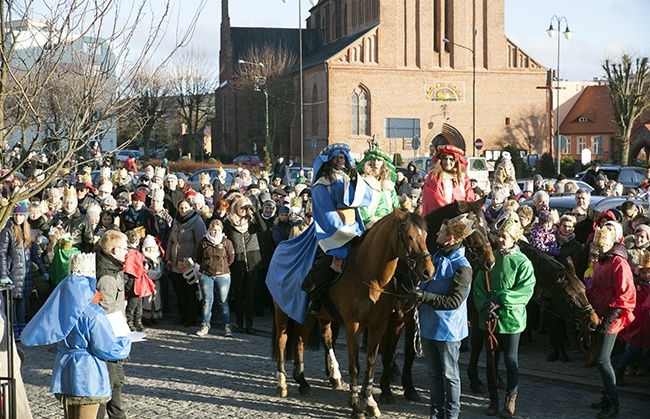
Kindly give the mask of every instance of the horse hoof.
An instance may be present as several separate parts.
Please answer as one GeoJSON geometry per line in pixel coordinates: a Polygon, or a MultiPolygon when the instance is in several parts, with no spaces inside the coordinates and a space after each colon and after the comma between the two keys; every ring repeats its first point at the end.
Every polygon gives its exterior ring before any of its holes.
{"type": "Polygon", "coordinates": [[[405,399],[409,401],[418,402],[422,399],[421,398],[418,393],[415,389],[410,389],[412,390],[405,390],[404,395],[405,399]]]}
{"type": "Polygon", "coordinates": [[[329,379],[331,387],[337,390],[339,390],[343,389],[343,383],[342,379],[329,379]]]}
{"type": "Polygon", "coordinates": [[[278,397],[285,398],[288,396],[288,388],[286,387],[277,387],[276,390],[276,394],[278,397]]]}
{"type": "Polygon", "coordinates": [[[374,417],[377,418],[381,416],[381,413],[377,405],[369,406],[367,404],[364,410],[366,415],[370,417],[374,417]]]}
{"type": "Polygon", "coordinates": [[[470,385],[470,390],[475,394],[485,394],[488,392],[482,382],[471,382],[470,385]]]}
{"type": "Polygon", "coordinates": [[[395,398],[392,393],[388,392],[382,392],[380,395],[380,402],[384,404],[393,404],[396,402],[395,398]]]}
{"type": "Polygon", "coordinates": [[[310,397],[313,395],[311,390],[310,386],[300,386],[299,389],[299,393],[303,396],[310,397]]]}

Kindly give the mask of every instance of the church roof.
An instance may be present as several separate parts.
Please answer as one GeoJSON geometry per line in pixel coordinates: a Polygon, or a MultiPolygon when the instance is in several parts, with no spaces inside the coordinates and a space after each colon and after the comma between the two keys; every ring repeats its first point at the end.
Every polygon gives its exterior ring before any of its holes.
{"type": "MultiPolygon", "coordinates": [[[[374,25],[361,31],[345,36],[341,37],[335,41],[328,44],[309,56],[303,57],[303,70],[323,63],[346,49],[355,42],[374,29],[378,25],[374,25]]],[[[293,70],[297,71],[297,67],[293,70]]]]}
{"type": "MultiPolygon", "coordinates": [[[[299,55],[298,45],[299,43],[299,34],[298,29],[274,28],[244,27],[233,27],[230,29],[233,55],[232,58],[233,66],[237,67],[238,60],[251,48],[261,49],[266,45],[277,46],[282,45],[297,56],[299,55]]],[[[324,35],[322,29],[303,29],[302,37],[303,51],[303,58],[322,49],[324,44],[324,35]]]]}
{"type": "Polygon", "coordinates": [[[561,126],[560,130],[562,134],[573,134],[577,135],[584,134],[612,134],[617,132],[617,129],[613,122],[614,115],[613,108],[609,94],[609,89],[607,85],[586,86],[580,96],[565,118],[561,126]]]}

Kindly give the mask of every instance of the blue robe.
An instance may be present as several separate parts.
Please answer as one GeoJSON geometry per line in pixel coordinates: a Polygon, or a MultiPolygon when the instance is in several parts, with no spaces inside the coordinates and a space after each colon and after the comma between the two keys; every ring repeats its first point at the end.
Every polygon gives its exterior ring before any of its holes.
{"type": "Polygon", "coordinates": [[[125,337],[116,337],[103,309],[97,304],[91,302],[96,290],[96,278],[71,275],[63,280],[55,289],[44,305],[24,329],[22,336],[23,345],[31,346],[57,344],[57,351],[50,390],[54,394],[89,397],[111,397],[111,389],[107,367],[105,361],[123,360],[130,354],[131,340],[125,337]]]}

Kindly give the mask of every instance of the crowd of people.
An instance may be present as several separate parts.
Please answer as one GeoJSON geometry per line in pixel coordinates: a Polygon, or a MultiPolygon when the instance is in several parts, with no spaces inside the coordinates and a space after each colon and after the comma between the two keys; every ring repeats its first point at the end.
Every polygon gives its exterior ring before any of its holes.
{"type": "MultiPolygon", "coordinates": [[[[117,168],[115,160],[101,164],[99,180],[92,181],[91,167],[62,171],[47,188],[13,207],[11,218],[0,233],[0,282],[14,283],[15,336],[19,340],[28,320],[42,307],[50,307],[49,295],[65,296],[77,288],[84,291],[72,320],[83,319],[94,301],[108,314],[122,311],[131,330],[142,331],[169,313],[172,289],[177,299],[178,323],[200,337],[210,333],[217,311],[225,337],[238,333],[255,334],[254,318],[273,306],[271,296],[279,281],[298,280],[310,301],[288,296],[296,317],[321,311],[319,294],[344,270],[351,243],[396,207],[426,215],[454,201],[474,201],[488,194],[492,201],[484,210],[494,238],[496,265],[485,282],[483,272],[472,272],[462,241],[476,229],[464,214],[445,222],[435,238],[440,250],[432,257],[437,270],[433,279],[412,292],[410,298],[419,304],[419,321],[430,380],[432,417],[458,418],[460,410],[460,377],[458,365],[460,342],[467,337],[467,301],[471,292],[481,328],[493,328],[495,357],[489,358],[488,370],[496,370],[502,353],[507,371],[505,403],[499,410],[498,379],[488,373],[489,406],[486,414],[512,417],[519,388],[518,365],[519,338],[527,325],[526,306],[534,294],[535,276],[532,265],[516,244],[522,239],[565,264],[570,258],[601,321],[595,335],[594,363],[599,366],[605,389],[602,400],[594,405],[601,418],[617,417],[619,406],[616,389],[626,374],[645,374],[650,346],[650,218],[632,201],[596,215],[590,205],[591,193],[585,189],[574,190],[575,208],[563,215],[549,208],[549,195],[574,188],[562,177],[548,190],[537,176],[520,190],[509,153],[503,153],[490,191],[481,191],[467,175],[465,153],[453,145],[439,146],[433,157],[434,168],[424,177],[410,164],[406,174],[396,170],[391,156],[372,144],[357,164],[346,144],[334,143],[322,150],[316,159],[311,180],[301,173],[292,186],[285,159],[278,159],[273,176],[240,168],[231,186],[226,184],[226,172],[220,167],[214,181],[206,174],[193,189],[184,173],[172,173],[168,165],[138,168],[131,160],[117,168]],[[96,279],[86,282],[69,276],[70,260],[87,253],[95,254],[96,279]],[[617,335],[626,340],[626,353],[614,368],[610,360],[617,335]],[[533,205],[520,204],[529,197],[533,205]],[[231,307],[236,321],[231,325],[231,307]]],[[[100,417],[125,418],[120,398],[127,347],[121,340],[103,341],[105,347],[97,357],[106,363],[107,380],[95,398],[53,385],[52,391],[62,395],[64,406],[97,403],[100,417]],[[111,390],[112,398],[106,399],[106,388],[111,390]]],[[[32,324],[26,328],[32,343],[49,344],[68,337],[70,330],[35,340],[32,324]]],[[[22,184],[19,177],[8,177],[1,192],[6,200],[22,184]]],[[[600,190],[615,193],[621,188],[604,186],[600,190]]],[[[603,183],[598,173],[593,178],[596,188],[603,183]]],[[[58,350],[64,353],[72,348],[58,345],[58,350]]],[[[81,329],[82,336],[93,331],[81,329]]],[[[21,177],[40,175],[36,172],[21,177]]]]}

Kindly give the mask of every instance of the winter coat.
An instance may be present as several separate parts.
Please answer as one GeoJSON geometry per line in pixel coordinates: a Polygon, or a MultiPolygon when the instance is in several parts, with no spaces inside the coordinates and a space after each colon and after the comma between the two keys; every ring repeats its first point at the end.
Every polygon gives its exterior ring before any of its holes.
{"type": "Polygon", "coordinates": [[[36,263],[41,274],[47,272],[38,253],[38,246],[33,240],[29,249],[23,245],[18,247],[13,227],[13,222],[10,220],[2,231],[0,231],[0,277],[11,279],[14,286],[13,293],[13,297],[18,299],[25,298],[30,296],[33,288],[33,264],[36,263]]]}
{"type": "Polygon", "coordinates": [[[64,212],[60,212],[53,218],[52,225],[62,227],[65,231],[71,235],[73,242],[73,246],[84,252],[90,252],[93,244],[93,230],[89,217],[81,213],[77,208],[73,214],[65,214],[64,212]]]}
{"type": "Polygon", "coordinates": [[[229,217],[224,225],[224,232],[228,238],[232,241],[235,252],[235,261],[231,266],[231,271],[244,272],[246,271],[250,272],[262,266],[262,256],[257,234],[266,231],[266,225],[258,212],[255,212],[255,219],[249,221],[247,230],[243,232],[236,229],[232,224],[229,217]]]}
{"type": "Polygon", "coordinates": [[[211,243],[208,239],[204,237],[196,248],[194,259],[200,266],[200,273],[213,277],[213,276],[230,274],[230,265],[235,261],[235,254],[232,242],[224,236],[221,243],[218,245],[211,243]]]}
{"type": "Polygon", "coordinates": [[[464,185],[459,185],[454,179],[452,182],[451,200],[447,200],[445,192],[445,182],[441,179],[434,177],[433,172],[430,172],[425,179],[422,194],[422,212],[423,216],[454,201],[468,201],[473,202],[477,199],[471,187],[470,177],[464,176],[464,185]]]}
{"type": "Polygon", "coordinates": [[[492,297],[498,297],[501,301],[501,306],[497,311],[498,316],[496,332],[504,334],[514,334],[522,332],[526,326],[526,306],[533,294],[536,280],[534,274],[534,270],[531,262],[519,249],[512,254],[504,255],[497,249],[494,253],[495,259],[495,266],[489,273],[489,282],[491,292],[487,293],[485,275],[482,270],[476,274],[472,289],[475,305],[479,312],[479,325],[484,331],[486,328],[485,319],[481,310],[486,301],[492,297]]]}
{"type": "Polygon", "coordinates": [[[168,244],[166,248],[166,261],[172,262],[172,271],[176,273],[183,273],[179,267],[177,263],[182,262],[186,259],[194,256],[196,247],[205,235],[206,231],[206,227],[199,213],[193,210],[181,222],[178,217],[174,219],[171,230],[168,244]]]}
{"type": "Polygon", "coordinates": [[[627,261],[627,252],[622,244],[616,243],[613,248],[598,260],[595,264],[591,287],[587,292],[587,296],[598,316],[602,318],[607,315],[610,309],[619,307],[622,311],[612,324],[607,333],[618,333],[632,322],[634,318],[633,310],[636,304],[636,290],[634,284],[632,271],[627,261]]]}
{"type": "Polygon", "coordinates": [[[624,329],[620,332],[619,336],[631,345],[637,347],[646,349],[650,348],[650,281],[643,281],[637,277],[635,278],[636,296],[636,304],[633,312],[634,316],[634,320],[624,329]]]}
{"type": "Polygon", "coordinates": [[[99,248],[96,254],[96,274],[97,280],[96,289],[103,294],[104,298],[99,305],[109,314],[120,311],[125,314],[125,290],[124,267],[123,263],[119,261],[99,248]]]}
{"type": "Polygon", "coordinates": [[[262,268],[268,268],[272,257],[275,250],[276,246],[275,242],[273,238],[273,231],[274,223],[278,216],[274,216],[268,219],[264,219],[263,217],[260,217],[265,224],[265,231],[261,232],[257,234],[262,256],[262,268]]]}
{"type": "Polygon", "coordinates": [[[155,217],[145,206],[139,211],[135,211],[134,206],[130,206],[120,214],[120,228],[122,232],[134,229],[138,227],[144,227],[146,234],[154,237],[158,237],[158,228],[155,217]]]}

